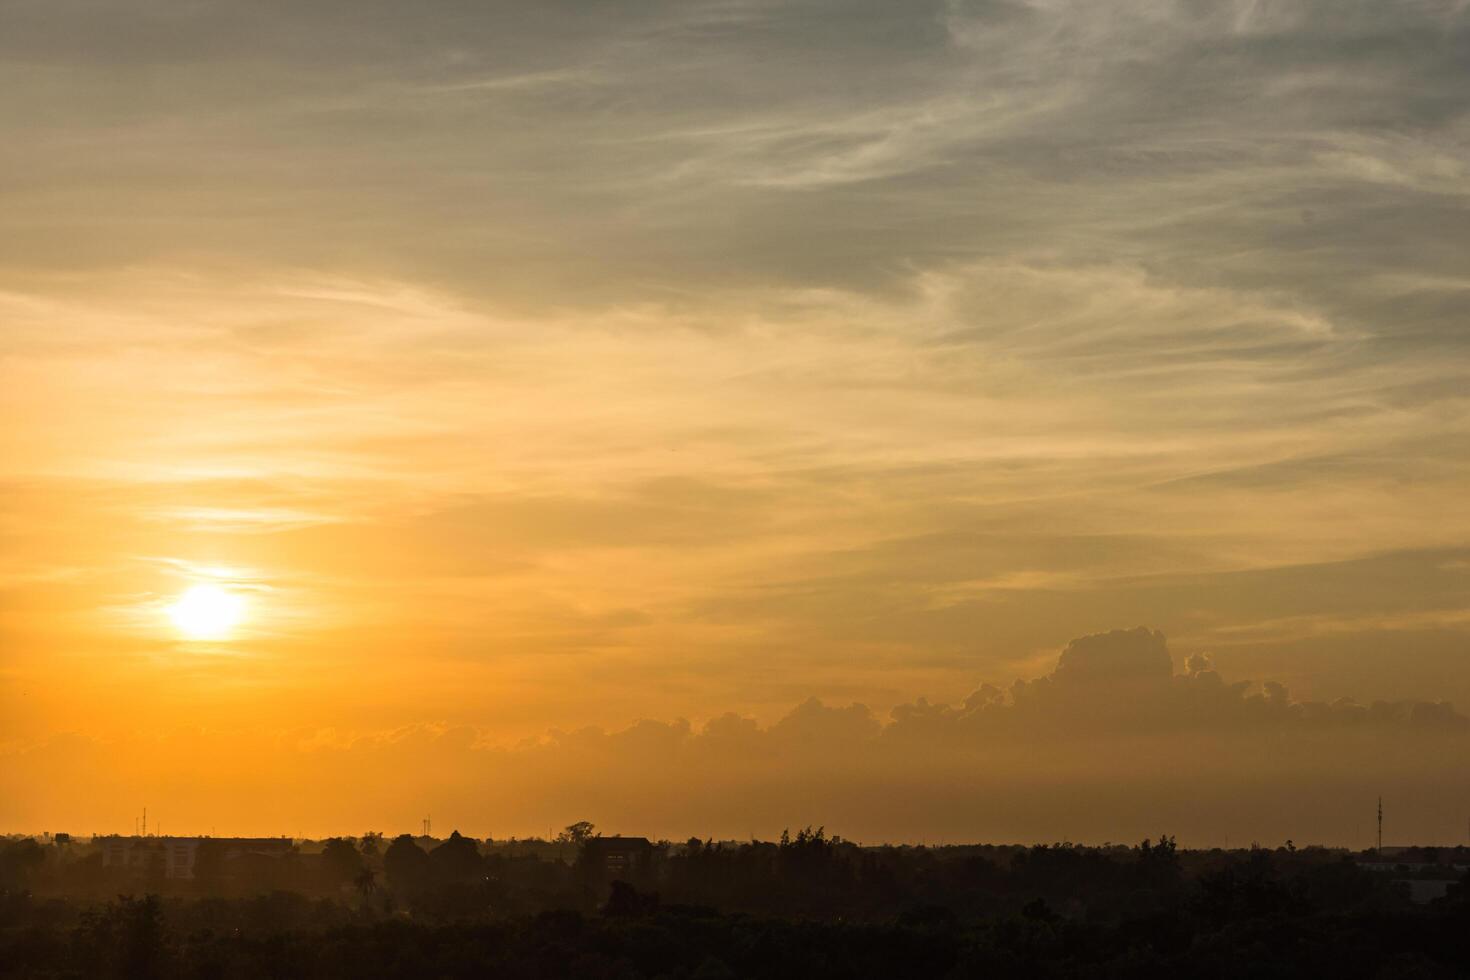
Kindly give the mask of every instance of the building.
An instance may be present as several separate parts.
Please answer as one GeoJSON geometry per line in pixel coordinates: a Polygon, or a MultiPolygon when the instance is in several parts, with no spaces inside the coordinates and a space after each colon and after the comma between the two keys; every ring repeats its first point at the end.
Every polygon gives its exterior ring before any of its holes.
{"type": "Polygon", "coordinates": [[[200,847],[206,844],[217,845],[222,859],[228,861],[245,858],[266,859],[283,857],[294,850],[291,838],[146,837],[113,835],[99,839],[103,866],[147,871],[156,866],[161,867],[164,877],[171,879],[193,879],[200,847]]]}
{"type": "MultiPolygon", "coordinates": [[[[1426,904],[1447,895],[1450,887],[1463,881],[1470,867],[1462,864],[1443,864],[1419,861],[1409,862],[1380,861],[1358,861],[1358,866],[1364,870],[1392,877],[1393,881],[1407,889],[1411,901],[1417,904],[1426,904]]],[[[1383,853],[1403,853],[1412,849],[1406,848],[1382,848],[1383,853]]]]}
{"type": "Polygon", "coordinates": [[[155,854],[161,855],[159,843],[160,839],[135,836],[110,835],[99,839],[103,866],[108,867],[144,870],[151,864],[155,854]]]}
{"type": "Polygon", "coordinates": [[[642,876],[651,866],[654,847],[646,837],[596,837],[587,840],[583,845],[582,860],[589,869],[600,872],[609,879],[629,879],[642,876]]]}

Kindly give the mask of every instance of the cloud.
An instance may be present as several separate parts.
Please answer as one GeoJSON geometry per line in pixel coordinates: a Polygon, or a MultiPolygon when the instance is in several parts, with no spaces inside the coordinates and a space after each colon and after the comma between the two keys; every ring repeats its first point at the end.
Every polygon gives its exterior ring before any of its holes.
{"type": "Polygon", "coordinates": [[[1470,34],[1465,10],[1450,0],[1391,5],[1318,1],[1292,5],[1123,2],[1102,12],[1082,3],[753,3],[538,5],[536,11],[435,2],[409,11],[391,4],[258,5],[141,3],[109,11],[70,1],[9,3],[2,58],[9,83],[0,110],[28,127],[28,140],[6,148],[16,178],[5,202],[10,262],[91,265],[203,249],[319,267],[348,261],[480,295],[573,303],[648,300],[742,284],[879,286],[901,280],[909,264],[1044,253],[1072,264],[1137,261],[1171,280],[1245,288],[1270,284],[1362,316],[1375,300],[1372,284],[1344,268],[1451,275],[1465,233],[1451,215],[1464,206],[1463,61],[1470,34]]]}
{"type": "Polygon", "coordinates": [[[1281,684],[1227,683],[1197,655],[1188,674],[1173,674],[1163,635],[1142,628],[1078,638],[1068,645],[1049,674],[1002,689],[984,686],[958,706],[918,700],[896,706],[885,724],[861,703],[838,707],[810,698],[767,727],[733,713],[700,724],[644,720],[618,730],[583,728],[506,745],[464,724],[415,725],[374,734],[299,728],[264,737],[258,730],[207,729],[103,739],[65,736],[5,748],[5,819],[13,825],[85,820],[101,831],[130,813],[120,801],[143,795],[182,832],[201,822],[239,831],[291,828],[338,834],[350,826],[406,827],[431,806],[436,820],[479,835],[526,834],[576,818],[591,818],[609,830],[671,836],[774,834],[784,825],[826,821],[859,839],[1124,839],[1164,828],[1192,844],[1218,843],[1220,833],[1355,842],[1341,807],[1369,808],[1377,787],[1391,787],[1397,833],[1435,839],[1445,812],[1459,813],[1464,792],[1442,778],[1446,767],[1470,760],[1470,721],[1445,702],[1295,701],[1281,684]],[[238,809],[240,799],[270,786],[268,806],[238,809]]]}
{"type": "Polygon", "coordinates": [[[1163,633],[1140,627],[1135,630],[1097,634],[1073,640],[1063,651],[1051,678],[1060,688],[1073,690],[1120,686],[1154,687],[1171,679],[1173,675],[1173,665],[1163,633]]]}

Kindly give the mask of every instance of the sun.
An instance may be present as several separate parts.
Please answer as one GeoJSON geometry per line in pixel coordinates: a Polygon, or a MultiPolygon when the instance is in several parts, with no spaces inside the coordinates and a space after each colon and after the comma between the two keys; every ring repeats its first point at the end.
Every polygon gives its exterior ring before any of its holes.
{"type": "Polygon", "coordinates": [[[189,639],[216,640],[226,638],[242,618],[245,602],[243,597],[217,585],[202,584],[189,587],[167,611],[175,626],[189,639]]]}

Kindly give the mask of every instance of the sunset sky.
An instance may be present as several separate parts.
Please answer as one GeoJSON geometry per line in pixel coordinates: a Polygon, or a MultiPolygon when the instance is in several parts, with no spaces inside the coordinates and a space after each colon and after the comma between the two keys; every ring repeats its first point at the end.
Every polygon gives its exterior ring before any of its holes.
{"type": "Polygon", "coordinates": [[[1167,830],[1191,846],[1250,837],[1365,844],[1375,796],[1386,793],[1405,837],[1461,843],[1470,805],[1470,438],[1470,5],[1464,0],[791,0],[476,2],[469,0],[0,0],[0,831],[126,831],[144,804],[173,832],[321,833],[416,830],[421,816],[480,835],[536,834],[581,818],[634,834],[766,836],[810,821],[856,839],[1115,839],[1167,830]],[[233,624],[192,631],[181,596],[226,597],[233,624]]]}

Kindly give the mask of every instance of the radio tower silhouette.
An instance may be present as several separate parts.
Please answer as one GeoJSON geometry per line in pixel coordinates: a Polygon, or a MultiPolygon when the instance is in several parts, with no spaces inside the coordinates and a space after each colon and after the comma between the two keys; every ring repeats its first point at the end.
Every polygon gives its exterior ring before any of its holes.
{"type": "Polygon", "coordinates": [[[1378,796],[1377,819],[1377,845],[1376,849],[1381,852],[1382,846],[1383,814],[1382,796],[1378,796]]]}

